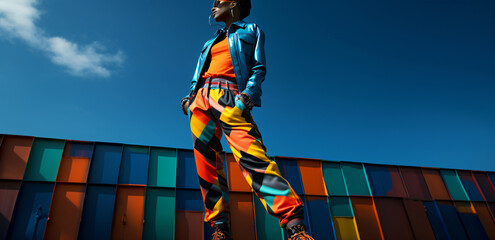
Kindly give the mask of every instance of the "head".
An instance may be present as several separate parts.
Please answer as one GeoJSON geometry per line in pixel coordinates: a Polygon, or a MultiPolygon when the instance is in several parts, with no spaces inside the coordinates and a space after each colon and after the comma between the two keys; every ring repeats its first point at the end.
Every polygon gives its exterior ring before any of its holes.
{"type": "Polygon", "coordinates": [[[230,21],[234,22],[243,19],[249,15],[251,6],[250,0],[213,0],[213,8],[211,9],[212,13],[212,17],[218,22],[222,21],[223,22],[230,21]]]}

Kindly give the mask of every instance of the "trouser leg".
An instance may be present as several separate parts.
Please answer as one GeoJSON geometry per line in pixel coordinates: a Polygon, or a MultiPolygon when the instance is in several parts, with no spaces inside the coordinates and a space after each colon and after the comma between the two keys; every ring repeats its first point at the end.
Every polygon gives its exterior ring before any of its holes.
{"type": "Polygon", "coordinates": [[[211,114],[206,98],[205,90],[201,89],[197,94],[197,98],[191,103],[189,110],[190,122],[194,148],[194,153],[200,185],[205,207],[205,214],[204,221],[213,226],[216,223],[228,223],[229,219],[229,208],[228,187],[223,165],[223,156],[222,147],[220,141],[222,135],[222,131],[219,122],[211,114]]]}
{"type": "Polygon", "coordinates": [[[279,218],[279,222],[282,227],[286,225],[291,219],[303,219],[303,203],[291,187],[287,180],[282,177],[277,165],[274,161],[270,160],[266,153],[266,149],[262,142],[261,135],[248,109],[246,109],[240,100],[235,100],[236,91],[231,91],[219,89],[210,91],[211,96],[209,102],[212,107],[212,113],[215,118],[219,119],[221,125],[234,156],[240,167],[243,174],[247,181],[261,201],[269,214],[279,218]]]}

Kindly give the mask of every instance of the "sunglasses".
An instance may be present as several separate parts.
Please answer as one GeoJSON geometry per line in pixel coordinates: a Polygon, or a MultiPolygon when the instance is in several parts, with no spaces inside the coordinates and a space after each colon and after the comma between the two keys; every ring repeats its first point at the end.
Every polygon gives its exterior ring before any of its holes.
{"type": "Polygon", "coordinates": [[[218,7],[221,3],[225,2],[230,3],[235,2],[232,0],[214,0],[213,3],[213,7],[218,7]]]}

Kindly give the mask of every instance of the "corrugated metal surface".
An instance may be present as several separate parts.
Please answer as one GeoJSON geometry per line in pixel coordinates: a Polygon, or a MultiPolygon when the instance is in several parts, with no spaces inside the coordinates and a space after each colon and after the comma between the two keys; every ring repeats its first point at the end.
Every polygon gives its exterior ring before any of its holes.
{"type": "MultiPolygon", "coordinates": [[[[179,149],[105,143],[84,142],[6,135],[0,135],[0,239],[7,239],[210,239],[213,230],[203,222],[203,203],[193,151],[179,149]]],[[[319,239],[495,239],[495,173],[478,171],[424,168],[328,161],[298,158],[276,157],[276,161],[282,174],[300,196],[305,205],[305,221],[309,232],[319,239]]],[[[232,154],[226,154],[224,168],[228,177],[231,207],[232,233],[236,239],[284,239],[286,234],[280,228],[278,219],[269,215],[257,197],[253,194],[232,154]]]]}

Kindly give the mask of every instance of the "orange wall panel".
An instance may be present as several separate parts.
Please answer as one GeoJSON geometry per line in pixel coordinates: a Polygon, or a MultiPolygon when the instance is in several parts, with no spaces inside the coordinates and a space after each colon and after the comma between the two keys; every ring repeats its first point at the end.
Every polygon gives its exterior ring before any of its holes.
{"type": "Polygon", "coordinates": [[[11,179],[22,180],[31,149],[32,139],[31,137],[11,136],[4,136],[0,150],[0,179],[11,179]]]}
{"type": "Polygon", "coordinates": [[[57,181],[62,182],[70,182],[83,183],[87,182],[88,172],[89,174],[90,159],[85,157],[63,157],[60,165],[59,172],[57,177],[57,181]]]}
{"type": "Polygon", "coordinates": [[[255,229],[255,225],[253,203],[253,197],[252,193],[230,193],[231,223],[231,230],[233,239],[240,240],[252,240],[256,238],[255,229]]]}
{"type": "Polygon", "coordinates": [[[133,240],[142,238],[143,224],[144,195],[145,191],[145,187],[138,187],[122,186],[120,184],[117,188],[117,192],[112,228],[111,239],[121,240],[126,239],[133,240]]]}
{"type": "Polygon", "coordinates": [[[203,226],[204,228],[203,219],[203,212],[199,211],[176,211],[175,216],[175,240],[203,240],[203,226]]]}
{"type": "Polygon", "coordinates": [[[449,193],[446,188],[439,171],[435,169],[427,169],[423,168],[422,171],[427,184],[431,195],[434,200],[451,200],[450,194],[449,193]]]}
{"type": "Polygon", "coordinates": [[[20,181],[0,181],[0,219],[3,221],[0,221],[0,239],[5,239],[9,225],[11,221],[12,216],[14,208],[18,194],[20,186],[20,181]]]}
{"type": "Polygon", "coordinates": [[[359,234],[361,239],[374,240],[383,240],[384,238],[374,203],[372,197],[351,197],[351,201],[354,212],[359,234]]]}
{"type": "Polygon", "coordinates": [[[479,218],[486,232],[490,239],[495,239],[495,222],[490,213],[486,204],[487,203],[479,202],[473,202],[474,207],[479,218]]]}
{"type": "Polygon", "coordinates": [[[241,171],[239,165],[232,154],[227,154],[226,156],[228,172],[229,189],[230,191],[247,192],[251,192],[251,188],[247,182],[247,181],[241,171]]]}
{"type": "Polygon", "coordinates": [[[81,184],[62,184],[58,183],[55,187],[54,193],[50,209],[49,217],[45,232],[44,239],[58,239],[62,240],[77,239],[78,233],[82,212],[82,208],[85,192],[85,185],[81,184]]]}
{"type": "Polygon", "coordinates": [[[321,162],[320,160],[313,160],[299,159],[297,161],[300,171],[304,189],[304,193],[307,195],[326,196],[328,195],[326,190],[324,181],[322,173],[321,162]]]}
{"type": "Polygon", "coordinates": [[[404,204],[410,223],[416,239],[427,240],[434,240],[436,239],[428,218],[425,207],[421,201],[415,200],[409,200],[405,199],[404,204]]]}

